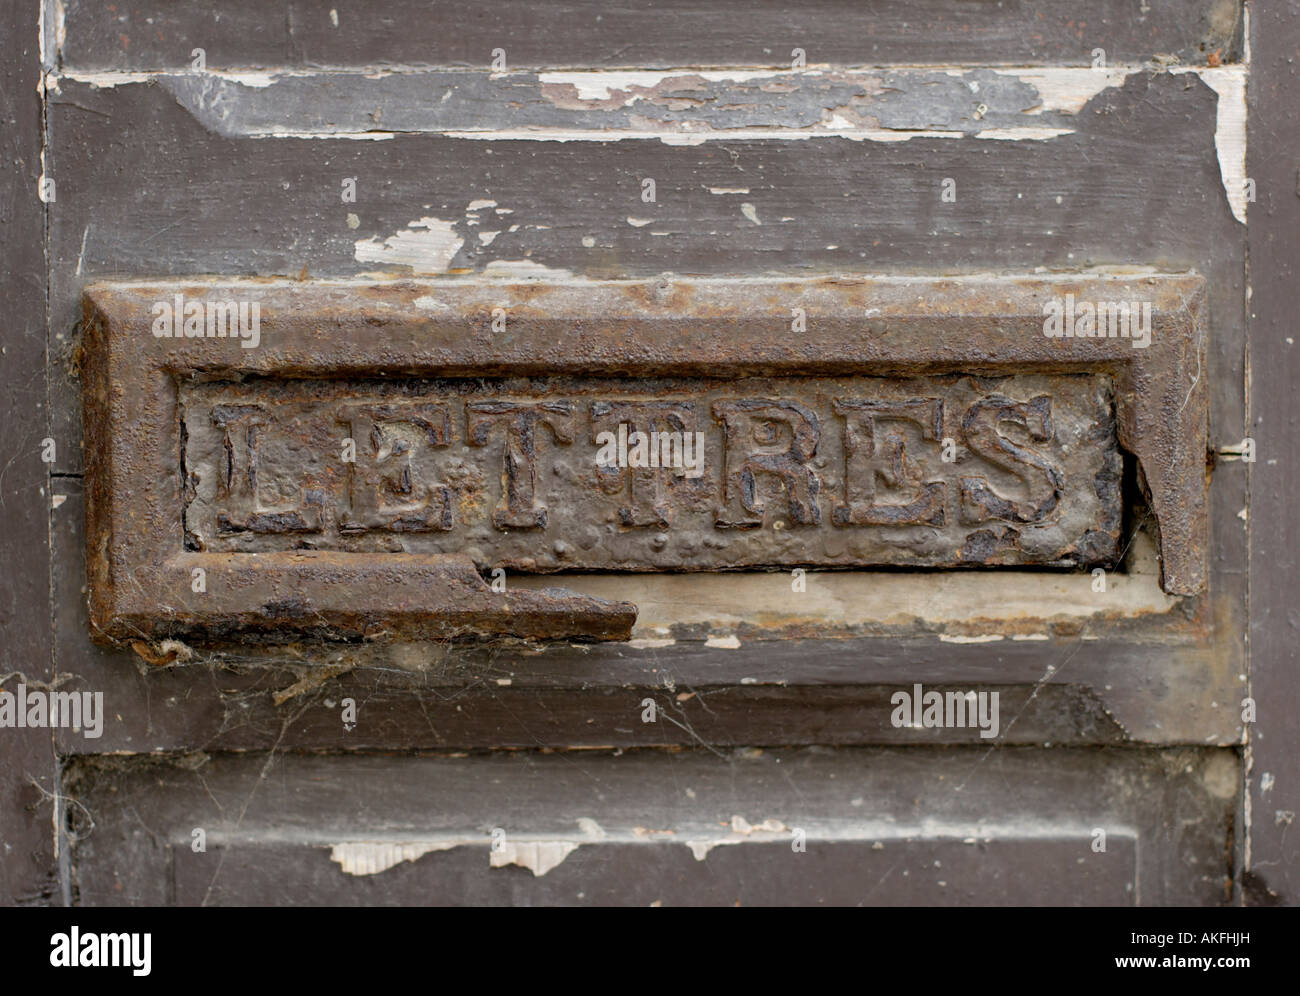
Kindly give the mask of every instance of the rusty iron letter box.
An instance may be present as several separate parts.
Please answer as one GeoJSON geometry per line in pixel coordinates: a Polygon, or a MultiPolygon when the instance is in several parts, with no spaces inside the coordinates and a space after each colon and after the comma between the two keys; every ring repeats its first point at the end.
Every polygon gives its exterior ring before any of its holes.
{"type": "Polygon", "coordinates": [[[91,624],[99,639],[303,634],[338,636],[627,638],[636,607],[555,589],[492,589],[488,571],[690,571],[816,567],[1113,566],[1121,555],[1123,453],[1130,454],[1157,529],[1164,590],[1193,595],[1206,583],[1206,412],[1203,280],[1191,275],[1086,275],[954,279],[679,280],[598,282],[121,282],[88,289],[83,358],[91,624]]]}

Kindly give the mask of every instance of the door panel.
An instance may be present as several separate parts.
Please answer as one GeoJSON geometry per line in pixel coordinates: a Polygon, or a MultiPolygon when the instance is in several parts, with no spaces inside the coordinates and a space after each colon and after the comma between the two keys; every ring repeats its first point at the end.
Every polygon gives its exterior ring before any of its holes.
{"type": "MultiPolygon", "coordinates": [[[[58,186],[23,229],[47,259],[48,347],[40,415],[15,387],[34,378],[7,365],[6,388],[31,439],[54,438],[53,463],[28,468],[48,490],[49,607],[11,595],[9,618],[29,617],[32,659],[48,656],[60,690],[103,694],[103,730],[22,731],[22,752],[46,766],[35,782],[6,781],[9,801],[59,828],[61,866],[34,893],[81,903],[1220,904],[1285,893],[1245,878],[1253,670],[1245,638],[1250,602],[1251,351],[1248,347],[1246,104],[1245,4],[1210,0],[1133,15],[1125,3],[1010,5],[667,2],[606,10],[584,2],[415,5],[394,1],[359,15],[295,2],[274,18],[257,5],[62,4],[62,30],[47,37],[43,102],[23,149],[58,186]],[[1065,468],[1069,536],[999,528],[972,546],[970,471],[937,455],[979,400],[1005,393],[1019,423],[995,420],[990,437],[1065,468]],[[602,474],[586,459],[611,403],[666,399],[709,413],[706,484],[671,483],[643,508],[627,496],[662,479],[602,474]],[[1169,344],[1159,318],[1150,353],[1111,338],[1106,368],[1086,363],[1089,341],[1043,337],[1031,290],[1124,285],[1127,299],[1173,293],[1189,345],[1172,368],[1148,364],[1169,344]],[[377,508],[413,498],[374,470],[375,507],[357,505],[356,470],[322,455],[344,403],[369,413],[362,462],[411,453],[411,486],[443,485],[449,458],[468,483],[448,488],[447,520],[380,530],[377,508]],[[301,488],[329,495],[324,536],[232,526],[221,468],[253,474],[252,439],[209,417],[219,407],[263,410],[265,509],[301,488]],[[257,347],[150,336],[148,288],[199,294],[241,288],[264,304],[268,333],[257,347]],[[502,401],[570,405],[576,444],[544,428],[526,453],[544,523],[496,517],[523,464],[499,425],[475,443],[472,408],[502,401]],[[729,472],[741,442],[768,459],[805,411],[816,416],[816,494],[799,496],[792,473],[729,472]],[[925,692],[998,705],[997,725],[924,719],[925,692]],[[370,574],[260,574],[265,558],[360,557],[370,574]],[[929,428],[909,416],[878,429],[852,413],[921,398],[953,410],[929,428]],[[190,588],[191,562],[133,559],[137,534],[208,560],[215,589],[190,588]],[[902,529],[871,516],[936,483],[946,500],[902,529]],[[445,428],[398,429],[393,404],[449,405],[445,428]],[[285,352],[275,302],[325,300],[298,313],[301,355],[285,352]],[[1025,404],[1050,394],[1054,423],[1035,435],[1025,404]],[[738,399],[786,405],[787,419],[725,408],[738,399]],[[820,311],[806,288],[834,288],[843,312],[820,311]],[[222,579],[256,576],[266,591],[221,592],[222,579]],[[146,355],[163,387],[144,404],[146,355]],[[856,547],[839,539],[846,529],[878,530],[856,547]],[[978,283],[982,310],[960,303],[978,283]]],[[[1026,478],[990,463],[991,492],[1028,504],[1026,478]]],[[[45,563],[30,524],[16,559],[45,563]]],[[[1259,789],[1254,808],[1290,812],[1259,789]]]]}

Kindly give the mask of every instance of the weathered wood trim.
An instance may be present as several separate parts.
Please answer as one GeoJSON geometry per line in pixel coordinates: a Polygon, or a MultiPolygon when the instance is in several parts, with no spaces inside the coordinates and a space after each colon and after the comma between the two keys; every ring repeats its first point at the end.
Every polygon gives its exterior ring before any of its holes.
{"type": "Polygon", "coordinates": [[[1255,439],[1256,460],[1243,466],[1248,474],[1250,700],[1257,708],[1257,721],[1250,726],[1247,746],[1243,896],[1246,905],[1300,905],[1300,862],[1297,858],[1297,814],[1300,810],[1300,653],[1295,635],[1297,624],[1295,557],[1300,544],[1295,503],[1300,492],[1300,364],[1296,350],[1297,287],[1300,274],[1300,188],[1297,184],[1300,145],[1297,141],[1295,112],[1300,103],[1300,80],[1294,68],[1300,40],[1300,2],[1252,3],[1252,59],[1249,162],[1259,201],[1251,210],[1249,229],[1249,395],[1243,435],[1255,439]]]}
{"type": "MultiPolygon", "coordinates": [[[[19,684],[38,692],[54,686],[50,540],[51,466],[41,460],[52,437],[46,367],[48,270],[46,252],[46,208],[39,185],[45,177],[44,116],[39,5],[33,2],[0,4],[0,160],[4,165],[4,189],[0,194],[0,243],[3,247],[4,275],[0,282],[0,347],[0,423],[4,428],[4,455],[0,460],[0,627],[4,644],[0,656],[0,690],[15,696],[19,684]]],[[[5,727],[0,736],[0,906],[59,903],[56,833],[62,815],[52,729],[5,727]]]]}

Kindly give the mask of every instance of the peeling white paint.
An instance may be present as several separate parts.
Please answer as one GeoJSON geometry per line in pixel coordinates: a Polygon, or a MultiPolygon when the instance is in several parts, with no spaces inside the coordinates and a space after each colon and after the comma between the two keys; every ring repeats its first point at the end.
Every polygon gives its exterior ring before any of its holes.
{"type": "Polygon", "coordinates": [[[761,221],[759,220],[755,206],[749,202],[744,202],[741,206],[741,211],[744,216],[755,225],[761,225],[761,221]]]}
{"type": "Polygon", "coordinates": [[[251,131],[247,136],[254,139],[283,138],[323,140],[333,139],[363,141],[385,141],[397,138],[396,133],[383,131],[346,132],[339,131],[333,132],[298,131],[286,130],[251,131]]]}
{"type": "Polygon", "coordinates": [[[653,219],[649,219],[635,218],[630,216],[626,218],[628,224],[634,227],[643,227],[648,224],[652,223],[653,219]]]}
{"type": "Polygon", "coordinates": [[[402,862],[412,862],[431,852],[449,850],[468,842],[460,840],[452,840],[420,842],[345,842],[331,845],[330,859],[340,865],[343,872],[348,875],[361,876],[378,874],[402,862]]]}
{"type": "Polygon", "coordinates": [[[381,241],[376,236],[354,243],[354,258],[360,262],[407,266],[416,274],[428,274],[445,273],[465,241],[455,232],[454,223],[433,217],[424,217],[410,223],[407,228],[381,241]]]}
{"type": "Polygon", "coordinates": [[[734,635],[720,636],[710,635],[705,642],[706,647],[722,649],[737,649],[741,646],[738,636],[734,635]]]}
{"type": "Polygon", "coordinates": [[[80,71],[72,70],[59,73],[60,78],[89,85],[97,89],[110,89],[123,85],[146,83],[165,77],[190,75],[262,89],[271,86],[280,78],[291,74],[282,70],[266,71],[251,70],[239,71],[228,71],[206,70],[201,73],[187,73],[179,70],[165,73],[133,71],[80,71]]]}
{"type": "Polygon", "coordinates": [[[422,310],[444,312],[451,310],[451,305],[427,294],[414,299],[412,303],[417,308],[422,310]]]}
{"type": "Polygon", "coordinates": [[[478,238],[480,245],[487,246],[491,244],[500,233],[499,231],[480,231],[478,234],[478,238]]]}
{"type": "MultiPolygon", "coordinates": [[[[800,141],[822,138],[843,138],[855,141],[905,142],[915,138],[963,138],[965,133],[954,130],[896,130],[892,129],[804,130],[780,128],[716,129],[687,132],[668,132],[653,130],[566,129],[538,128],[534,129],[515,129],[435,132],[451,138],[492,141],[607,142],[657,140],[669,146],[697,146],[712,141],[751,141],[774,140],[800,141]]],[[[1059,131],[1059,129],[1041,129],[1041,131],[1059,131]]],[[[337,137],[337,135],[321,135],[320,137],[337,137]]]]}
{"type": "Polygon", "coordinates": [[[677,641],[671,638],[637,638],[628,641],[628,646],[637,649],[657,649],[674,645],[677,641]]]}
{"type": "Polygon", "coordinates": [[[467,213],[482,210],[488,208],[496,208],[498,203],[494,200],[482,199],[477,199],[472,201],[468,204],[466,209],[467,213]]]}
{"type": "MultiPolygon", "coordinates": [[[[52,66],[57,62],[57,57],[66,43],[66,14],[63,0],[53,0],[53,38],[47,32],[51,26],[46,23],[47,8],[52,6],[44,2],[40,3],[38,14],[38,39],[40,60],[43,67],[52,66]]],[[[57,82],[54,88],[57,91],[57,82]]]]}
{"type": "Polygon", "coordinates": [[[47,182],[48,178],[46,166],[46,149],[43,144],[40,155],[41,171],[38,178],[37,193],[38,199],[45,203],[49,203],[47,199],[47,182]]]}
{"type": "MultiPolygon", "coordinates": [[[[973,138],[988,140],[1047,140],[1072,133],[1071,129],[1058,127],[995,127],[971,133],[956,129],[864,127],[841,109],[827,108],[823,120],[807,127],[712,128],[700,121],[666,121],[646,129],[592,127],[495,129],[465,128],[447,131],[432,122],[416,125],[414,130],[453,138],[494,141],[528,140],[549,142],[655,140],[671,145],[694,145],[721,140],[805,140],[809,138],[844,138],[856,141],[905,142],[915,138],[973,138]]],[[[764,79],[775,84],[802,85],[828,73],[822,70],[781,70],[751,67],[713,70],[685,69],[642,71],[543,72],[536,77],[541,86],[571,85],[581,104],[591,104],[589,111],[599,111],[612,102],[626,109],[666,81],[683,78],[735,84],[764,79]]],[[[1122,86],[1131,74],[1152,71],[1146,65],[1124,65],[1102,69],[1071,67],[1003,68],[992,71],[1020,81],[1033,92],[1032,105],[1021,109],[1028,121],[1044,114],[1075,115],[1105,88],[1122,86]]],[[[204,72],[203,78],[262,90],[283,79],[348,71],[340,69],[305,70],[283,67],[204,72]]],[[[942,72],[961,78],[983,67],[890,66],[835,70],[835,79],[850,82],[858,77],[869,90],[879,88],[892,72],[942,72]]],[[[316,128],[279,130],[243,128],[248,137],[324,138],[388,140],[396,133],[363,129],[327,131],[324,123],[316,128]]],[[[73,71],[65,77],[99,88],[200,74],[73,71]]],[[[1224,96],[1226,89],[1244,81],[1244,66],[1172,68],[1171,72],[1195,72],[1224,96]]],[[[446,70],[402,65],[363,75],[370,80],[397,75],[446,74],[446,70]]],[[[1225,110],[1224,135],[1230,133],[1236,119],[1225,110]]],[[[972,92],[978,92],[978,81],[965,80],[972,92]]],[[[224,121],[225,126],[240,131],[237,121],[224,121]]],[[[504,74],[488,73],[488,78],[500,78],[504,74]]]]}
{"type": "Polygon", "coordinates": [[[730,822],[731,828],[730,833],[709,838],[698,839],[689,839],[684,842],[697,861],[704,861],[715,847],[739,844],[754,839],[763,840],[788,833],[790,829],[781,821],[770,817],[755,825],[750,824],[743,816],[733,815],[730,822]]]}
{"type": "Polygon", "coordinates": [[[487,263],[483,271],[488,276],[520,277],[525,278],[541,277],[556,278],[568,278],[573,276],[572,271],[566,269],[551,267],[526,259],[518,260],[494,260],[487,263]]]}
{"type": "Polygon", "coordinates": [[[1247,202],[1246,179],[1247,144],[1247,104],[1246,93],[1247,71],[1245,67],[1237,65],[1224,67],[1190,68],[1173,72],[1192,72],[1215,91],[1217,97],[1215,143],[1222,184],[1233,216],[1242,224],[1246,223],[1247,202]]]}
{"type": "Polygon", "coordinates": [[[1077,115],[1090,100],[1109,87],[1122,87],[1131,73],[1140,71],[1140,67],[1118,66],[1104,69],[1095,69],[1088,67],[1054,67],[1037,70],[1020,68],[994,70],[1000,75],[1013,77],[1031,86],[1038,92],[1039,104],[1024,109],[1024,113],[1031,115],[1053,112],[1077,115]]]}
{"type": "Polygon", "coordinates": [[[1075,133],[1075,129],[1057,128],[1011,127],[984,129],[974,134],[974,138],[981,139],[1007,141],[1044,141],[1075,133]]]}
{"type": "Polygon", "coordinates": [[[747,195],[751,192],[749,187],[737,187],[733,188],[723,187],[708,187],[709,192],[714,195],[747,195]]]}
{"type": "Polygon", "coordinates": [[[489,867],[504,867],[512,864],[527,868],[540,878],[564,861],[572,852],[585,843],[596,843],[606,840],[609,835],[594,818],[580,817],[575,821],[583,837],[546,839],[505,840],[495,849],[482,836],[468,835],[450,836],[442,839],[419,841],[358,841],[330,844],[332,860],[339,864],[345,874],[360,876],[379,874],[403,862],[412,862],[431,852],[450,850],[462,846],[489,847],[489,867]]]}
{"type": "Polygon", "coordinates": [[[570,841],[513,841],[507,840],[497,849],[490,849],[490,867],[495,868],[517,865],[528,869],[537,877],[543,876],[563,862],[580,844],[570,841]]]}
{"type": "Polygon", "coordinates": [[[701,78],[708,81],[742,82],[758,78],[794,76],[794,72],[768,69],[746,70],[703,70],[685,69],[654,71],[590,71],[538,73],[538,80],[543,85],[570,85],[574,87],[580,100],[599,102],[608,101],[615,92],[629,94],[628,104],[639,100],[639,95],[630,92],[636,89],[652,89],[668,79],[689,78],[701,78]]]}
{"type": "Polygon", "coordinates": [[[1004,636],[999,634],[988,634],[972,636],[960,635],[940,634],[939,638],[941,642],[960,644],[975,644],[997,642],[1004,640],[1004,636]]]}

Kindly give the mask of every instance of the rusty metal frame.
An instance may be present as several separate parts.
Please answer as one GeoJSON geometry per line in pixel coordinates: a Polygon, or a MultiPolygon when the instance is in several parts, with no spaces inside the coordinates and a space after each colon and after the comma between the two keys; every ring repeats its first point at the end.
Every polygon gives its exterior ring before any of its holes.
{"type": "Polygon", "coordinates": [[[183,543],[178,384],[189,378],[482,376],[576,374],[621,377],[1045,372],[1106,372],[1114,381],[1119,444],[1136,458],[1139,479],[1157,525],[1163,589],[1188,596],[1205,589],[1207,534],[1205,285],[1197,274],[1093,274],[941,278],[876,277],[520,282],[448,279],[436,282],[185,280],[100,283],[85,290],[82,360],[87,486],[87,553],[92,632],[101,641],[179,635],[217,639],[305,632],[334,637],[394,635],[446,639],[465,635],[627,639],[636,608],[561,591],[492,593],[467,556],[296,551],[253,555],[186,551],[183,543]],[[261,305],[261,343],[246,349],[238,338],[157,338],[151,333],[153,301],[215,294],[261,305]],[[1126,338],[1052,338],[1044,334],[1044,303],[1072,293],[1079,301],[1152,301],[1151,342],[1145,349],[1126,338]],[[200,566],[208,575],[207,591],[191,591],[191,571],[200,566]],[[804,309],[807,334],[791,334],[792,309],[804,309]],[[493,332],[493,310],[509,314],[506,332],[493,332]]]}

